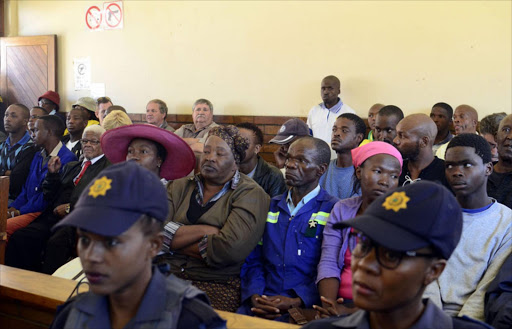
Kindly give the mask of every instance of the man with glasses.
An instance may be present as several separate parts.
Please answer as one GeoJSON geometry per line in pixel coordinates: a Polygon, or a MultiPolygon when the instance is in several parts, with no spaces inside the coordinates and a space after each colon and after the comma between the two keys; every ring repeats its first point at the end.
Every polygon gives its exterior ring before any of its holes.
{"type": "Polygon", "coordinates": [[[423,292],[428,284],[436,280],[441,274],[460,239],[462,231],[462,214],[461,209],[453,195],[444,187],[432,182],[422,181],[415,184],[410,184],[385,194],[374,201],[362,215],[335,225],[338,228],[352,230],[348,243],[351,254],[352,284],[354,303],[361,310],[342,318],[330,318],[312,322],[304,328],[469,328],[489,328],[484,324],[469,318],[450,318],[429,299],[422,299],[423,292]]]}
{"type": "Polygon", "coordinates": [[[31,138],[33,139],[35,124],[36,120],[45,115],[49,115],[49,111],[48,113],[45,108],[38,106],[34,106],[30,111],[30,116],[28,122],[28,131],[30,135],[31,138]]]}
{"type": "Polygon", "coordinates": [[[46,112],[50,115],[56,115],[65,123],[66,117],[65,113],[59,112],[60,104],[60,97],[58,93],[50,90],[46,92],[38,98],[38,106],[44,108],[46,112]]]}
{"type": "MultiPolygon", "coordinates": [[[[101,136],[105,131],[100,125],[94,125],[84,129],[81,141],[84,158],[83,161],[73,161],[64,166],[61,175],[59,172],[62,165],[59,157],[52,158],[48,164],[48,172],[43,183],[44,192],[50,201],[49,207],[36,219],[26,227],[15,232],[10,238],[6,254],[6,265],[36,271],[41,271],[41,252],[50,236],[50,230],[52,226],[67,215],[73,208],[83,190],[101,171],[111,164],[104,155],[100,142],[101,136]]],[[[65,228],[57,232],[55,238],[50,245],[50,251],[46,258],[50,260],[48,266],[57,268],[65,262],[73,249],[73,244],[68,241],[74,241],[74,231],[65,228]],[[51,265],[56,263],[60,265],[51,265]]]]}
{"type": "Polygon", "coordinates": [[[286,184],[290,187],[289,191],[272,199],[263,236],[261,241],[247,259],[241,270],[242,288],[242,306],[236,311],[239,313],[288,322],[290,316],[299,323],[298,308],[304,307],[309,308],[320,301],[315,281],[317,274],[317,266],[320,259],[323,231],[332,209],[338,199],[328,194],[319,184],[319,179],[326,170],[330,159],[330,148],[322,139],[311,137],[303,137],[292,143],[286,155],[286,184]]]}

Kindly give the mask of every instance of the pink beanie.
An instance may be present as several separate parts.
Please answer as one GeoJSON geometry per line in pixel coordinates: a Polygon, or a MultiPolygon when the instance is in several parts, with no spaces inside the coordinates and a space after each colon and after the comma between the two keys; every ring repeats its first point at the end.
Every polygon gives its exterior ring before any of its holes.
{"type": "Polygon", "coordinates": [[[403,165],[403,160],[401,155],[399,151],[393,146],[385,142],[378,141],[374,141],[363,145],[351,150],[352,157],[352,161],[355,168],[359,167],[365,161],[369,158],[375,155],[380,154],[386,154],[390,155],[394,157],[399,160],[400,166],[400,172],[403,165]]]}

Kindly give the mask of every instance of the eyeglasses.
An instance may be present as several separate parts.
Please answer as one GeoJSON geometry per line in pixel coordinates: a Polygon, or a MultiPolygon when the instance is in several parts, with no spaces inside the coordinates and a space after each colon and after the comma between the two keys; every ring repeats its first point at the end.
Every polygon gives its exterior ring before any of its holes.
{"type": "Polygon", "coordinates": [[[30,115],[30,119],[38,119],[42,117],[40,116],[34,115],[30,115]]]}
{"type": "Polygon", "coordinates": [[[85,144],[90,143],[92,145],[97,145],[101,142],[97,140],[95,140],[81,139],[81,141],[80,141],[82,145],[87,145],[85,144]]]}
{"type": "Polygon", "coordinates": [[[349,235],[348,247],[352,255],[357,258],[364,258],[375,247],[377,262],[383,267],[389,269],[396,269],[400,264],[404,257],[436,257],[436,254],[429,254],[412,251],[398,251],[386,248],[376,243],[361,232],[351,232],[349,235]]]}
{"type": "Polygon", "coordinates": [[[39,106],[40,106],[52,104],[54,102],[52,102],[48,100],[42,99],[38,102],[39,106]]]}

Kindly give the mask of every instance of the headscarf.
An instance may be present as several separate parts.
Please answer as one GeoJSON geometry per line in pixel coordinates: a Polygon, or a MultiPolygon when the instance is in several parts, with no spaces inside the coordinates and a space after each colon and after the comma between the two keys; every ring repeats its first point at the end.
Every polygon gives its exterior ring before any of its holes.
{"type": "Polygon", "coordinates": [[[388,143],[379,141],[374,141],[365,144],[356,148],[351,150],[352,157],[352,161],[355,168],[360,166],[369,158],[375,155],[380,154],[386,154],[390,155],[394,157],[399,161],[400,165],[400,174],[402,169],[403,163],[402,157],[400,153],[395,147],[388,143]]]}
{"type": "Polygon", "coordinates": [[[228,125],[224,126],[216,126],[210,130],[208,136],[216,136],[222,139],[227,143],[231,150],[233,154],[235,161],[237,165],[244,160],[246,154],[245,152],[248,148],[249,144],[248,140],[239,134],[238,128],[232,125],[228,125]]]}

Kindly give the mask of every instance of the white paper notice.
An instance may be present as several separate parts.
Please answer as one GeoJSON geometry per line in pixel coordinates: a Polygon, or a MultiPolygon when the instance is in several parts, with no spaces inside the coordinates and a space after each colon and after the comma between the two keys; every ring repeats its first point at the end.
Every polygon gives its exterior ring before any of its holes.
{"type": "Polygon", "coordinates": [[[91,83],[90,88],[90,97],[96,100],[98,98],[103,97],[106,95],[105,88],[105,83],[91,83]]]}
{"type": "Polygon", "coordinates": [[[89,90],[91,86],[91,70],[90,57],[85,57],[81,58],[73,58],[73,66],[75,85],[75,90],[89,90]]]}

